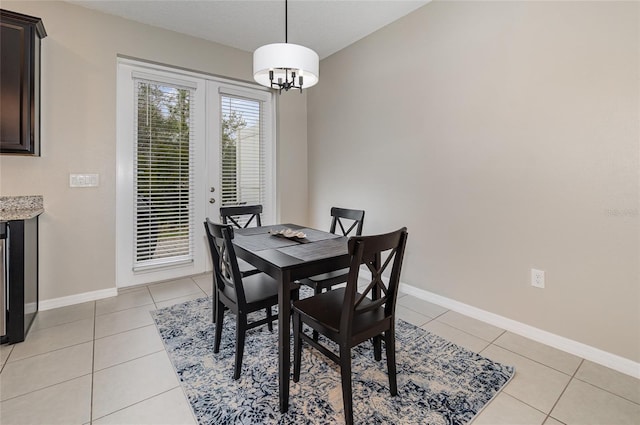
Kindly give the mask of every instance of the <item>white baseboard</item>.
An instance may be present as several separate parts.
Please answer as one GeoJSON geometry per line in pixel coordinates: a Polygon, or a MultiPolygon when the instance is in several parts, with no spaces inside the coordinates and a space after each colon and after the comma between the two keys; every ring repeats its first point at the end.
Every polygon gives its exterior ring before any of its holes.
{"type": "Polygon", "coordinates": [[[401,282],[399,291],[433,303],[462,314],[498,327],[541,343],[558,349],[599,364],[636,378],[640,378],[640,363],[631,360],[573,340],[551,333],[534,327],[463,303],[401,282]]]}
{"type": "Polygon", "coordinates": [[[105,298],[117,296],[118,292],[116,287],[95,291],[87,292],[69,296],[39,301],[39,310],[43,311],[66,306],[83,303],[84,302],[93,301],[105,298]]]}

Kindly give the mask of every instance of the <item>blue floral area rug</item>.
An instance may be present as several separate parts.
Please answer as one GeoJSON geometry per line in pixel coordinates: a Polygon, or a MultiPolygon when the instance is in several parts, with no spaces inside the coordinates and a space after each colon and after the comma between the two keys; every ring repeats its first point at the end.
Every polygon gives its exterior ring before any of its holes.
{"type": "MultiPolygon", "coordinates": [[[[235,382],[232,378],[235,348],[235,316],[226,312],[221,346],[219,354],[213,354],[214,335],[211,298],[202,298],[152,312],[153,316],[170,358],[200,424],[331,424],[344,422],[339,366],[306,344],[303,349],[301,376],[298,383],[291,382],[289,411],[282,415],[278,408],[277,346],[277,321],[272,333],[264,326],[247,332],[241,378],[235,382]]],[[[514,375],[514,368],[497,363],[398,319],[396,352],[398,396],[390,396],[384,348],[382,361],[374,361],[372,344],[364,343],[352,350],[352,369],[354,421],[363,424],[420,424],[441,425],[469,423],[514,375]]]]}

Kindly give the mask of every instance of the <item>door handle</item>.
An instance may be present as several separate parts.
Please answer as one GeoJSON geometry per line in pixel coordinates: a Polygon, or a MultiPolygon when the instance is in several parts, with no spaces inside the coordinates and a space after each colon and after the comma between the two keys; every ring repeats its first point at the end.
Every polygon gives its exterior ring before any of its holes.
{"type": "Polygon", "coordinates": [[[209,201],[209,203],[214,204],[216,202],[214,198],[210,198],[209,201]]]}

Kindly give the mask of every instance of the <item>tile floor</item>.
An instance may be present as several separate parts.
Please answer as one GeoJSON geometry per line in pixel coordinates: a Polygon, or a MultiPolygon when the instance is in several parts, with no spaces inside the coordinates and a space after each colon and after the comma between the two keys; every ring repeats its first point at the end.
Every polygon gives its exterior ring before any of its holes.
{"type": "MultiPolygon", "coordinates": [[[[123,290],[117,297],[40,312],[25,343],[0,347],[0,423],[5,424],[191,424],[195,421],[148,311],[211,294],[211,274],[123,290]]],[[[473,422],[479,424],[640,424],[640,381],[585,360],[505,331],[405,294],[398,300],[398,317],[495,360],[516,366],[516,376],[473,422]]]]}

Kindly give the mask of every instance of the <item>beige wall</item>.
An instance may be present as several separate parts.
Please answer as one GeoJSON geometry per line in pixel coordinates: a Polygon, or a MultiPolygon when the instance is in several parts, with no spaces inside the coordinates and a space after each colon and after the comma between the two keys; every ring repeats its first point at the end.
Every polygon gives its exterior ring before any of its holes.
{"type": "Polygon", "coordinates": [[[280,143],[278,147],[278,166],[277,173],[279,217],[279,222],[304,224],[308,223],[307,153],[307,104],[306,91],[301,95],[293,91],[278,97],[278,139],[288,143],[280,143]]]}
{"type": "MultiPolygon", "coordinates": [[[[248,81],[252,80],[252,54],[246,52],[96,12],[62,2],[14,2],[2,0],[2,8],[42,18],[48,35],[42,42],[42,156],[38,158],[9,156],[0,156],[0,195],[44,194],[46,213],[40,218],[40,300],[47,300],[115,287],[116,254],[115,243],[116,57],[123,55],[248,81]],[[100,173],[99,188],[73,189],[68,188],[68,173],[100,173]]],[[[283,183],[285,189],[279,199],[279,207],[288,211],[287,218],[292,221],[306,221],[306,192],[302,200],[304,207],[298,208],[299,199],[288,196],[292,189],[306,188],[306,131],[297,124],[289,128],[280,129],[279,152],[287,153],[279,173],[283,175],[296,174],[297,184],[283,183]]],[[[283,110],[297,109],[300,99],[284,99],[279,102],[283,110]]]]}
{"type": "Polygon", "coordinates": [[[322,61],[320,83],[308,92],[308,128],[310,220],[314,225],[327,227],[330,206],[360,207],[366,210],[365,233],[376,233],[407,225],[410,234],[402,280],[411,285],[635,361],[640,361],[639,188],[639,40],[640,4],[603,2],[434,2],[322,61]],[[546,289],[530,287],[530,268],[546,270],[546,289]]]}

